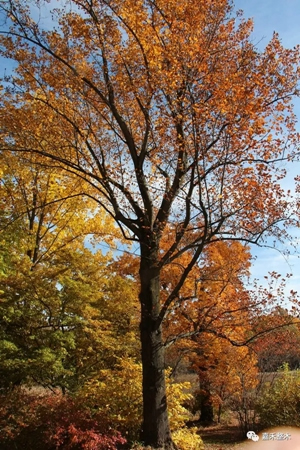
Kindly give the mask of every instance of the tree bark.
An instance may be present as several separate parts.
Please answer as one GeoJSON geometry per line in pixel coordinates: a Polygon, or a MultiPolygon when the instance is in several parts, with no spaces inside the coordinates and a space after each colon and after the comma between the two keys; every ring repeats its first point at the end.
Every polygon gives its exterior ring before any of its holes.
{"type": "Polygon", "coordinates": [[[160,306],[160,271],[158,267],[158,249],[148,250],[150,251],[142,251],[140,269],[140,276],[141,288],[140,292],[141,312],[140,332],[141,334],[141,346],[143,373],[143,423],[141,433],[141,437],[144,444],[156,449],[165,449],[172,450],[177,448],[172,441],[168,417],[164,363],[164,348],[162,334],[162,327],[157,322],[160,306]]]}
{"type": "Polygon", "coordinates": [[[199,422],[206,426],[211,425],[214,423],[214,415],[212,399],[211,397],[209,381],[207,379],[205,375],[200,379],[201,402],[200,403],[200,417],[199,422]]]}
{"type": "Polygon", "coordinates": [[[223,405],[219,404],[218,409],[218,424],[220,424],[221,420],[222,406],[223,405]]]}
{"type": "Polygon", "coordinates": [[[207,425],[212,425],[214,422],[214,418],[213,407],[211,399],[209,393],[207,396],[203,396],[202,403],[201,402],[200,417],[199,422],[204,425],[209,426],[207,425]]]}

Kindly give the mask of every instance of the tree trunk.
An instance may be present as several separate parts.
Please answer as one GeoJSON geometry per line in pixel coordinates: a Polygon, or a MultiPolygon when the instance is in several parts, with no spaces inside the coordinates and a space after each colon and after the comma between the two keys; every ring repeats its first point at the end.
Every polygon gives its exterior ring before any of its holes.
{"type": "Polygon", "coordinates": [[[218,424],[220,424],[221,420],[222,406],[223,405],[219,404],[218,409],[218,424]]]}
{"type": "Polygon", "coordinates": [[[144,444],[156,449],[166,449],[171,450],[176,448],[172,441],[169,424],[168,415],[166,393],[164,362],[164,349],[162,335],[162,327],[157,325],[157,319],[160,307],[160,272],[157,265],[158,257],[158,251],[156,250],[150,250],[141,255],[140,275],[141,287],[140,295],[141,309],[141,321],[140,325],[143,374],[143,423],[141,433],[141,437],[144,444]]]}
{"type": "Polygon", "coordinates": [[[212,399],[211,397],[209,381],[207,379],[205,375],[200,379],[201,402],[200,403],[200,420],[199,418],[200,423],[201,423],[206,426],[210,425],[214,423],[214,416],[212,399]]]}
{"type": "Polygon", "coordinates": [[[200,418],[199,420],[201,424],[208,426],[208,425],[212,425],[214,422],[214,418],[213,407],[210,396],[208,394],[207,396],[203,396],[200,413],[200,418]]]}

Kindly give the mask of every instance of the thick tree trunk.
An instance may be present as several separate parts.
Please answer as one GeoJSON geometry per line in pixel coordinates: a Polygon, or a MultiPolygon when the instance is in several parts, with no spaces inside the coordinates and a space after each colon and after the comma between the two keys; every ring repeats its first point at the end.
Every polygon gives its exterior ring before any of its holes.
{"type": "Polygon", "coordinates": [[[175,449],[176,447],[172,442],[168,418],[164,364],[164,350],[161,326],[158,326],[157,321],[160,306],[159,299],[160,287],[159,270],[157,266],[158,251],[147,252],[141,256],[140,276],[141,286],[140,298],[141,306],[141,321],[140,325],[142,354],[143,376],[143,421],[141,437],[144,444],[156,449],[175,449]]]}

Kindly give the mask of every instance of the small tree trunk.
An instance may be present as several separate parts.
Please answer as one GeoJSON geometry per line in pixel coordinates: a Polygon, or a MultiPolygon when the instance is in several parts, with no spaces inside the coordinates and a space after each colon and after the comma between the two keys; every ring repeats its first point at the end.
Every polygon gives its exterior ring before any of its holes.
{"type": "Polygon", "coordinates": [[[221,420],[222,406],[223,405],[219,404],[218,409],[218,424],[220,424],[221,420]]]}
{"type": "Polygon", "coordinates": [[[209,425],[213,424],[214,420],[213,405],[210,390],[209,381],[205,378],[207,377],[203,376],[200,381],[201,394],[200,411],[200,422],[204,424],[205,425],[209,425]]]}
{"type": "Polygon", "coordinates": [[[168,415],[166,393],[164,362],[164,350],[161,326],[158,326],[157,322],[160,306],[159,296],[160,292],[160,286],[159,271],[157,263],[158,251],[152,250],[141,256],[140,274],[141,288],[140,294],[141,310],[141,321],[140,325],[143,374],[143,421],[141,437],[144,444],[156,449],[175,449],[176,447],[172,441],[169,424],[168,415]]]}
{"type": "Polygon", "coordinates": [[[204,396],[201,404],[200,417],[200,421],[202,424],[209,425],[213,424],[214,421],[213,406],[211,402],[211,400],[209,396],[204,396]]]}

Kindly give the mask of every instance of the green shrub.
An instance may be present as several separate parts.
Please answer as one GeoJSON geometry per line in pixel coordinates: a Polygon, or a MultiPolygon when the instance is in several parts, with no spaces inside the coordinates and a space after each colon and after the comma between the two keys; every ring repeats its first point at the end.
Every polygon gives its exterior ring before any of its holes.
{"type": "Polygon", "coordinates": [[[277,426],[300,426],[300,371],[289,371],[289,366],[285,363],[279,371],[277,376],[272,384],[267,383],[263,389],[262,394],[257,403],[256,408],[259,415],[259,421],[262,428],[277,426]]]}

